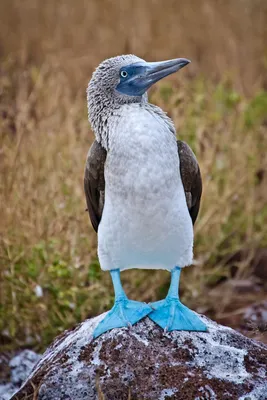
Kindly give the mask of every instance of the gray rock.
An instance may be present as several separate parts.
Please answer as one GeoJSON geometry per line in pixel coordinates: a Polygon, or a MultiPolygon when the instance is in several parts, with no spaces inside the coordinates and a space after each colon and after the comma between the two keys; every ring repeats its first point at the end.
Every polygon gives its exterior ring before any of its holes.
{"type": "Polygon", "coordinates": [[[87,320],[79,325],[74,330],[63,332],[47,350],[44,355],[22,387],[11,399],[68,400],[102,399],[109,400],[157,400],[161,399],[194,400],[248,399],[253,400],[265,400],[267,391],[267,349],[265,345],[247,338],[233,330],[215,323],[205,317],[201,317],[208,326],[209,332],[174,332],[166,334],[147,318],[135,325],[129,330],[125,328],[112,330],[93,341],[92,334],[94,327],[105,315],[87,320]]]}
{"type": "Polygon", "coordinates": [[[1,377],[0,380],[0,400],[9,400],[12,395],[17,391],[23,382],[29,375],[36,363],[40,360],[41,356],[30,350],[24,350],[12,357],[8,354],[1,354],[0,357],[1,377]]]}

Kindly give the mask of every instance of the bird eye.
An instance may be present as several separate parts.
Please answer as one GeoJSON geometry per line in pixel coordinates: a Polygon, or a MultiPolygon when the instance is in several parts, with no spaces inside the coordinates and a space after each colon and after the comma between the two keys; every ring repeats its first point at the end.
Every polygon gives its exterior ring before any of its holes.
{"type": "Polygon", "coordinates": [[[127,71],[123,70],[122,70],[120,74],[122,76],[120,77],[126,78],[128,75],[127,71]]]}

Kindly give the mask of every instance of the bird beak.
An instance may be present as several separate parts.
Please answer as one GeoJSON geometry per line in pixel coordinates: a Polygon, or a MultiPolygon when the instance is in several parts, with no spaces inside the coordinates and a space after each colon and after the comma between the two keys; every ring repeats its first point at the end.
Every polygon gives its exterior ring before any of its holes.
{"type": "Polygon", "coordinates": [[[141,96],[155,83],[165,77],[177,71],[187,65],[190,61],[184,58],[178,58],[176,59],[159,62],[147,62],[143,61],[132,64],[126,67],[131,73],[128,78],[125,79],[125,81],[121,81],[116,88],[118,92],[131,96],[141,96]]]}
{"type": "Polygon", "coordinates": [[[190,60],[183,58],[179,58],[177,59],[169,60],[167,61],[146,63],[145,73],[143,77],[140,77],[147,88],[147,89],[156,82],[167,76],[176,72],[185,66],[190,63],[190,60]]]}

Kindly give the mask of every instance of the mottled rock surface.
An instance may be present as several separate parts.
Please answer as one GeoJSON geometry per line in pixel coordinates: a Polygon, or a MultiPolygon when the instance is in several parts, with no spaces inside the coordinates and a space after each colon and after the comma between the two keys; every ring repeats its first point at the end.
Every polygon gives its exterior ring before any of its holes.
{"type": "Polygon", "coordinates": [[[208,333],[184,332],[174,332],[166,334],[147,318],[135,325],[129,330],[125,328],[112,330],[95,340],[91,339],[94,326],[104,317],[104,314],[96,318],[87,320],[71,331],[67,331],[57,338],[48,349],[27,380],[12,399],[67,400],[103,399],[108,400],[161,400],[165,399],[190,400],[218,400],[222,399],[259,400],[267,399],[267,347],[263,344],[251,340],[231,329],[217,324],[202,316],[209,329],[208,333]]]}
{"type": "Polygon", "coordinates": [[[23,382],[28,377],[36,363],[40,360],[41,356],[30,350],[24,350],[14,355],[15,354],[10,353],[4,353],[0,354],[0,400],[9,400],[13,394],[17,391],[23,382]]]}

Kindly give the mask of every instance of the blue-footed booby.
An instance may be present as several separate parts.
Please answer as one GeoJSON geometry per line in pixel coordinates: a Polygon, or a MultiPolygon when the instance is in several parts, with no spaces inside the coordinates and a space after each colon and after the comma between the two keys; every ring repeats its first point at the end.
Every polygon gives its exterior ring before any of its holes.
{"type": "Polygon", "coordinates": [[[89,150],[85,169],[84,184],[87,206],[92,225],[98,235],[98,255],[101,268],[105,271],[110,271],[115,293],[115,302],[113,307],[95,329],[94,338],[113,328],[130,326],[148,315],[151,319],[166,331],[178,330],[205,331],[206,327],[196,314],[181,303],[179,299],[178,288],[181,269],[191,264],[193,256],[193,226],[198,214],[202,189],[200,170],[194,154],[187,144],[176,139],[176,132],[173,122],[160,108],[148,102],[147,90],[156,82],[186,66],[191,61],[181,58],[159,62],[147,62],[133,55],[124,55],[104,60],[94,72],[87,88],[88,114],[95,140],[89,150]],[[120,279],[120,271],[133,268],[152,269],[163,269],[171,271],[171,283],[166,299],[150,304],[129,300],[124,292],[120,279]]]}

